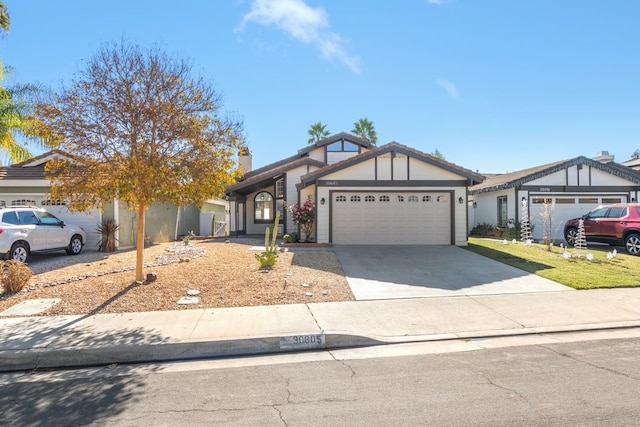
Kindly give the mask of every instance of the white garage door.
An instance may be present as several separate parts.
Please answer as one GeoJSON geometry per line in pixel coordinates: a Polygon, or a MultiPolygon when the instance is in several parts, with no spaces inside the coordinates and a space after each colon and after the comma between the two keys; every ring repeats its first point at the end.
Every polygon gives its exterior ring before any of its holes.
{"type": "Polygon", "coordinates": [[[531,223],[535,225],[533,231],[533,237],[538,240],[543,239],[544,235],[545,221],[551,229],[552,238],[558,240],[563,240],[564,224],[570,219],[580,217],[601,204],[616,203],[622,203],[627,201],[627,195],[604,194],[584,195],[570,195],[551,194],[547,195],[531,195],[529,201],[531,223]],[[544,218],[551,218],[550,222],[544,218]],[[547,200],[546,208],[544,201],[547,200]]]}
{"type": "Polygon", "coordinates": [[[451,192],[417,192],[413,193],[403,192],[334,192],[332,196],[332,243],[337,244],[452,244],[451,192]]]}
{"type": "Polygon", "coordinates": [[[65,205],[53,205],[43,202],[42,207],[66,223],[82,226],[87,236],[87,241],[83,249],[84,250],[97,250],[101,236],[95,232],[101,221],[101,210],[95,209],[87,213],[81,212],[75,212],[71,213],[65,205]]]}

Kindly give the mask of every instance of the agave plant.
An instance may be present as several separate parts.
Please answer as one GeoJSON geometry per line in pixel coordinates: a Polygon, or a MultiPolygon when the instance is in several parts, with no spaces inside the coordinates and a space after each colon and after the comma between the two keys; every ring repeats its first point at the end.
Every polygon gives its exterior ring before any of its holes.
{"type": "Polygon", "coordinates": [[[115,236],[116,232],[118,231],[120,226],[112,219],[103,219],[102,223],[97,227],[97,233],[101,235],[101,239],[98,243],[98,250],[104,252],[113,252],[117,249],[116,244],[118,240],[115,236]]]}

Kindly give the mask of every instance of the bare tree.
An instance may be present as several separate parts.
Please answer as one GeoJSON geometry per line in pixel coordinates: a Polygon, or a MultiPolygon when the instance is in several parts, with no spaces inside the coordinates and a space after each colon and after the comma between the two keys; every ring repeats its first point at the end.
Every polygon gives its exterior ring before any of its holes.
{"type": "Polygon", "coordinates": [[[234,181],[236,166],[234,154],[243,144],[242,124],[220,116],[221,103],[219,97],[210,85],[201,78],[191,77],[191,65],[183,60],[173,60],[158,48],[145,48],[124,42],[103,46],[75,79],[47,102],[39,105],[37,111],[42,120],[61,141],[61,148],[75,155],[75,162],[59,160],[47,163],[47,170],[51,177],[53,198],[66,200],[70,209],[84,210],[117,198],[138,211],[136,281],[143,281],[144,218],[147,207],[153,202],[170,202],[180,205],[192,203],[199,205],[208,198],[223,194],[225,186],[234,181]]]}

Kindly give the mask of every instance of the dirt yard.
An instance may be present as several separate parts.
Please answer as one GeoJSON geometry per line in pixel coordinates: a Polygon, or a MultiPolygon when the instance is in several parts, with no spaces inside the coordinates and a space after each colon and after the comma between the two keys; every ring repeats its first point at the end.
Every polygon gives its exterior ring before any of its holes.
{"type": "Polygon", "coordinates": [[[260,270],[260,265],[254,256],[261,251],[252,248],[260,242],[243,239],[233,239],[229,242],[220,239],[210,240],[193,240],[188,247],[181,242],[154,245],[144,250],[144,262],[151,265],[144,268],[145,278],[148,273],[156,273],[157,279],[149,283],[135,283],[136,250],[122,250],[108,254],[85,249],[79,256],[68,256],[64,253],[33,256],[29,264],[34,273],[28,288],[14,295],[0,294],[0,312],[24,300],[44,298],[60,298],[61,302],[39,315],[53,315],[115,313],[302,303],[338,301],[346,301],[354,299],[336,256],[331,248],[285,248],[273,269],[267,272],[260,270]],[[178,301],[189,291],[198,291],[199,304],[179,306],[178,301]]]}

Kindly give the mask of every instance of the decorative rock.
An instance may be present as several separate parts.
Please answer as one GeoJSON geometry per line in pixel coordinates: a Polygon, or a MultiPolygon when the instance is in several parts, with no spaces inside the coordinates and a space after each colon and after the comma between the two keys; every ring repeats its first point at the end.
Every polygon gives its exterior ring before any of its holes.
{"type": "Polygon", "coordinates": [[[186,296],[188,297],[183,297],[178,300],[177,304],[182,305],[194,305],[199,303],[200,302],[200,298],[195,296],[186,296]]]}
{"type": "Polygon", "coordinates": [[[192,296],[196,296],[200,294],[200,291],[198,290],[192,289],[187,291],[187,295],[192,296]]]}
{"type": "Polygon", "coordinates": [[[146,279],[145,282],[148,283],[154,282],[157,278],[158,277],[156,272],[151,272],[146,275],[146,279]]]}
{"type": "Polygon", "coordinates": [[[309,284],[305,283],[301,284],[302,287],[309,287],[309,284]]]}
{"type": "Polygon", "coordinates": [[[314,296],[313,295],[313,293],[309,292],[308,291],[305,295],[305,296],[310,297],[314,296]]]}

